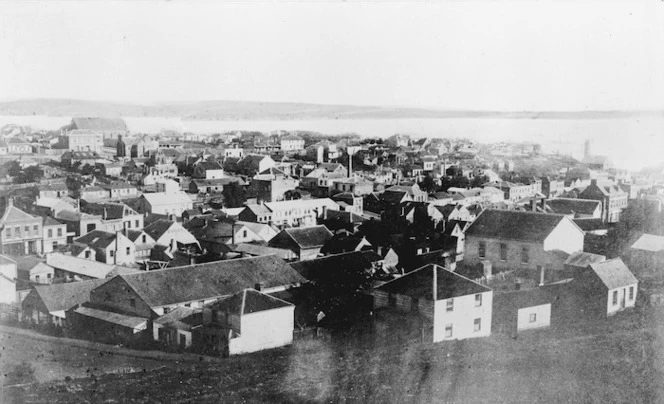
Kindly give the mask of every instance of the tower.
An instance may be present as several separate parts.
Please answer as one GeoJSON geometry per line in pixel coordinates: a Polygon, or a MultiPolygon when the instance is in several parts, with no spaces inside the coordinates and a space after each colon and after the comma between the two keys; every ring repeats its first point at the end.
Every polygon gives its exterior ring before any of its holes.
{"type": "Polygon", "coordinates": [[[586,157],[590,156],[591,148],[591,143],[589,139],[586,139],[584,143],[584,157],[586,157]]]}

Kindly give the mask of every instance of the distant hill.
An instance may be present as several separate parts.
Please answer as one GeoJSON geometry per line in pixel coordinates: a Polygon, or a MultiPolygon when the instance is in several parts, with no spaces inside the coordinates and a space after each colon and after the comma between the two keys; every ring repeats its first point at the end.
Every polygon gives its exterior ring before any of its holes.
{"type": "Polygon", "coordinates": [[[321,119],[389,119],[412,118],[499,118],[522,119],[605,119],[643,116],[664,117],[664,111],[482,111],[360,106],[294,103],[228,101],[165,102],[144,105],[125,103],[63,99],[30,99],[0,102],[0,115],[90,116],[111,117],[123,116],[130,117],[179,117],[186,120],[298,120],[321,119]]]}

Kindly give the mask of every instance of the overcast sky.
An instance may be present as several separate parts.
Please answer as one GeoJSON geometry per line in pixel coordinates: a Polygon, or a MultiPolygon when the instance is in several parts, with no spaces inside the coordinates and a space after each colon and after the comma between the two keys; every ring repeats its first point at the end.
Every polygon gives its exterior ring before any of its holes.
{"type": "Polygon", "coordinates": [[[394,3],[356,2],[221,3],[172,1],[168,2],[0,2],[0,98],[70,98],[140,102],[171,100],[248,100],[506,110],[660,109],[664,106],[664,1],[651,0],[642,2],[513,2],[501,1],[394,3]]]}

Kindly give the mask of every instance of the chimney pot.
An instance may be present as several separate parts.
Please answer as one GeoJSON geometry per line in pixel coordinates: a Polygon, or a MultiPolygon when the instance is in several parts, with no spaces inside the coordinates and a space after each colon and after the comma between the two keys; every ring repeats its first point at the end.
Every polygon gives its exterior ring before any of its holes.
{"type": "Polygon", "coordinates": [[[259,282],[255,284],[255,290],[260,291],[262,291],[264,286],[265,285],[261,282],[259,282]]]}

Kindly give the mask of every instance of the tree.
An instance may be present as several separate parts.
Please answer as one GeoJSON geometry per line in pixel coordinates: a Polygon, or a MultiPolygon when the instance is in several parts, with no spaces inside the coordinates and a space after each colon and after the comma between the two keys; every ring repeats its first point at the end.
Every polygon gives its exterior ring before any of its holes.
{"type": "Polygon", "coordinates": [[[247,198],[246,191],[244,187],[235,182],[231,182],[223,187],[222,195],[224,198],[224,202],[227,208],[235,208],[244,206],[247,198]]]}
{"type": "Polygon", "coordinates": [[[9,162],[7,170],[8,175],[12,177],[18,177],[21,173],[22,170],[19,162],[15,160],[9,162]]]}
{"type": "Polygon", "coordinates": [[[431,176],[427,174],[423,179],[418,185],[419,185],[420,189],[428,193],[432,193],[436,190],[436,186],[435,182],[431,176]]]}

